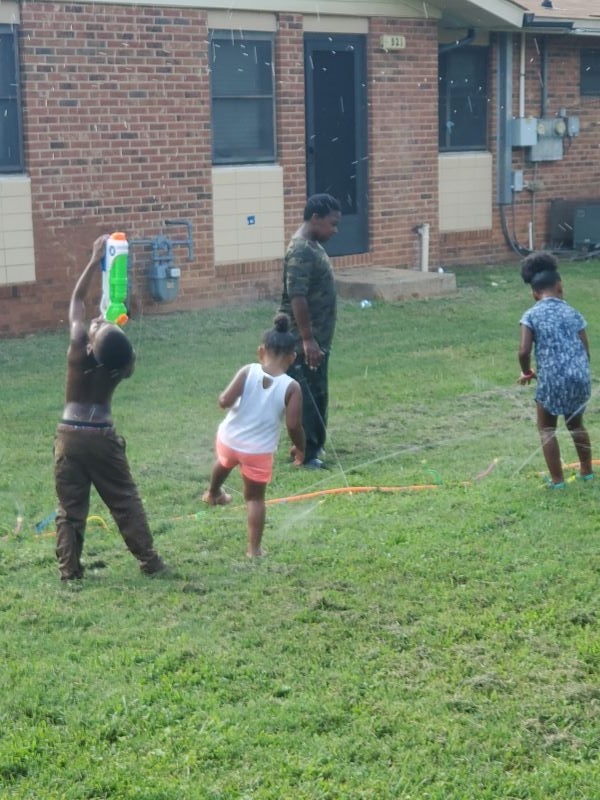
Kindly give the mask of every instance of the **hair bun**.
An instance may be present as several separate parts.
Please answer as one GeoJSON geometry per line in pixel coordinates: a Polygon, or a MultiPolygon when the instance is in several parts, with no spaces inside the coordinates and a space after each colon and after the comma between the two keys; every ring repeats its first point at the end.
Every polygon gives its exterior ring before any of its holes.
{"type": "Polygon", "coordinates": [[[542,273],[558,273],[558,262],[552,253],[543,252],[535,252],[531,254],[522,262],[521,269],[521,277],[526,284],[531,284],[536,275],[542,273]]]}
{"type": "Polygon", "coordinates": [[[290,329],[290,319],[288,315],[283,312],[279,312],[275,317],[273,322],[273,326],[276,331],[280,333],[287,333],[290,329]]]}

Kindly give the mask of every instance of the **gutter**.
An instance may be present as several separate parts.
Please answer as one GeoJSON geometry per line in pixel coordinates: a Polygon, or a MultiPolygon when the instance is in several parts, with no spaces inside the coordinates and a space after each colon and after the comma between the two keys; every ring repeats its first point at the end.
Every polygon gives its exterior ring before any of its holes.
{"type": "Polygon", "coordinates": [[[524,13],[523,17],[522,26],[524,30],[533,30],[539,33],[572,33],[575,24],[574,21],[563,19],[550,19],[543,17],[538,17],[533,13],[524,13]]]}
{"type": "Polygon", "coordinates": [[[523,13],[522,29],[526,32],[556,34],[570,34],[578,36],[600,36],[600,24],[596,25],[592,22],[585,20],[551,19],[547,17],[539,17],[532,13],[523,13]]]}

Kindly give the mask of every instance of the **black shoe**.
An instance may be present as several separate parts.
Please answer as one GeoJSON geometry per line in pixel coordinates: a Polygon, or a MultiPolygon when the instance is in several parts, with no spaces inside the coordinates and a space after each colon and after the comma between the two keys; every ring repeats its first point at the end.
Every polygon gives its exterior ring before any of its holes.
{"type": "Polygon", "coordinates": [[[60,578],[61,582],[66,582],[81,581],[84,576],[85,569],[82,565],[76,572],[69,575],[61,575],[60,578]]]}
{"type": "Polygon", "coordinates": [[[304,462],[304,467],[308,469],[314,470],[323,469],[328,469],[324,461],[320,459],[315,457],[304,462]]]}
{"type": "Polygon", "coordinates": [[[169,570],[167,564],[158,556],[152,559],[149,563],[143,564],[140,568],[143,573],[148,576],[157,576],[166,574],[169,570]]]}

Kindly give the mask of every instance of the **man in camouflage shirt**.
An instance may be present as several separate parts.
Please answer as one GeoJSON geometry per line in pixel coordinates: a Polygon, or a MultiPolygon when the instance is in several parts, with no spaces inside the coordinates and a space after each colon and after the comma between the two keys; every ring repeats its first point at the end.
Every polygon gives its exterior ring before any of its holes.
{"type": "Polygon", "coordinates": [[[285,253],[281,309],[292,318],[292,329],[297,339],[296,348],[297,358],[288,373],[301,384],[303,396],[303,425],[306,437],[305,466],[314,469],[324,467],[323,461],[319,457],[326,439],[328,396],[328,360],[336,322],[336,295],[333,271],[329,258],[322,244],[335,234],[341,218],[341,204],[329,194],[315,194],[309,198],[304,210],[303,223],[293,236],[285,253]]]}

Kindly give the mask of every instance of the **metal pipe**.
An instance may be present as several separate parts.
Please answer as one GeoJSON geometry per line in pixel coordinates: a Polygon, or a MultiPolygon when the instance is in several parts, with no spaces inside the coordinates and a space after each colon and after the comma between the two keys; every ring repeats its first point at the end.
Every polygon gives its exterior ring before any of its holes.
{"type": "Polygon", "coordinates": [[[511,133],[512,113],[512,35],[507,33],[499,33],[498,38],[497,81],[497,182],[498,204],[507,205],[512,202],[512,149],[511,133]]]}
{"type": "Polygon", "coordinates": [[[525,77],[526,33],[521,33],[520,52],[519,83],[519,118],[523,119],[525,115],[525,77]]]}
{"type": "Polygon", "coordinates": [[[474,39],[476,34],[474,28],[468,28],[467,34],[464,38],[448,44],[444,45],[439,48],[439,54],[445,53],[460,47],[470,44],[474,39]]]}
{"type": "Polygon", "coordinates": [[[430,224],[428,223],[423,223],[415,227],[416,231],[420,238],[421,245],[420,246],[420,268],[422,272],[428,272],[429,268],[430,224]]]}
{"type": "Polygon", "coordinates": [[[541,41],[541,56],[542,60],[541,77],[541,118],[545,118],[547,116],[548,96],[548,90],[547,86],[548,82],[548,45],[547,38],[543,37],[541,41]]]}

